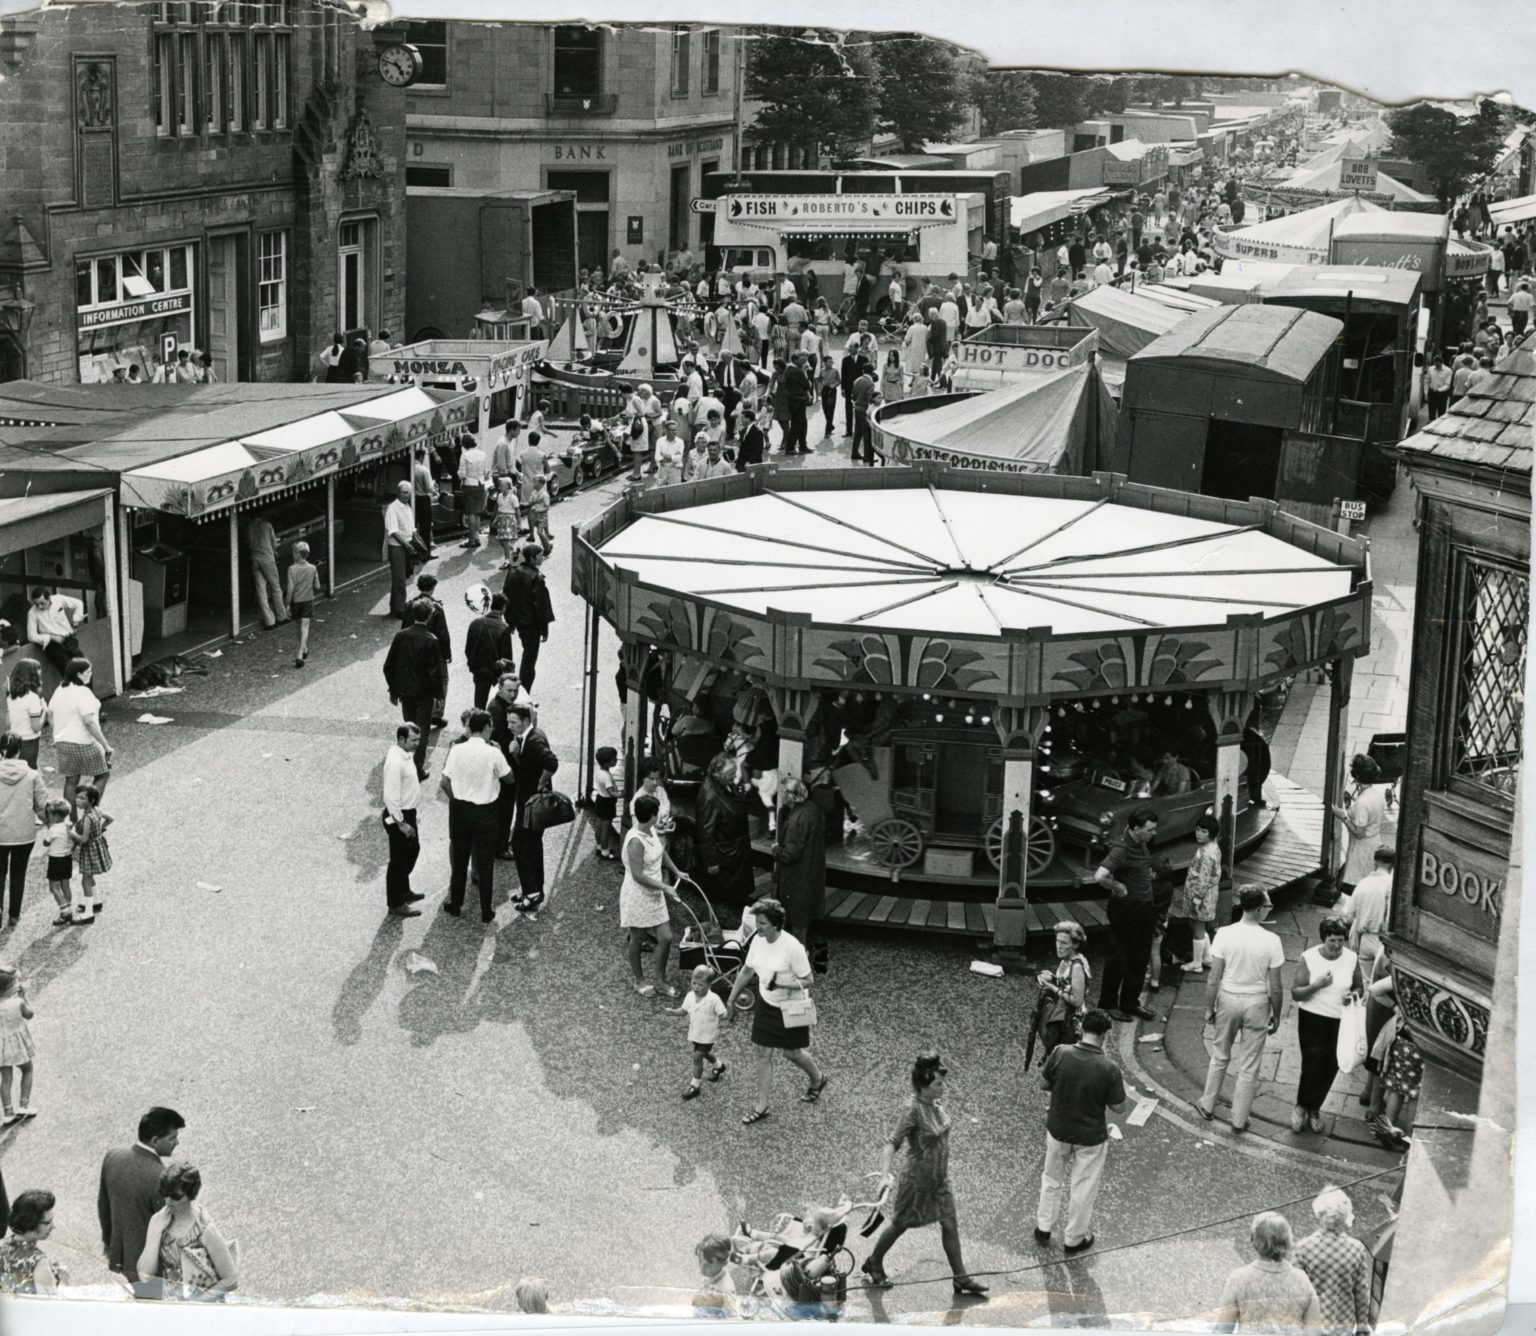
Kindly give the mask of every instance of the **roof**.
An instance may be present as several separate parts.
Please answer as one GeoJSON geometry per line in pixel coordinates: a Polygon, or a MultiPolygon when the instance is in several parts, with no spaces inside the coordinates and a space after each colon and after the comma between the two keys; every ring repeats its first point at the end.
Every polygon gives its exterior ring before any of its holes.
{"type": "Polygon", "coordinates": [[[1450,463],[1529,477],[1536,434],[1536,331],[1530,332],[1495,364],[1492,377],[1455,402],[1445,414],[1399,444],[1409,466],[1450,463]]]}
{"type": "Polygon", "coordinates": [[[1187,359],[1238,364],[1266,372],[1271,377],[1304,384],[1335,343],[1343,328],[1342,322],[1317,313],[1279,306],[1251,305],[1218,307],[1194,315],[1135,355],[1135,361],[1187,359]]]}
{"type": "MultiPolygon", "coordinates": [[[[1337,158],[1324,164],[1301,168],[1289,178],[1277,183],[1277,188],[1334,192],[1342,190],[1341,177],[1346,156],[1342,154],[1337,158]]],[[[1378,169],[1374,188],[1366,193],[1391,197],[1395,201],[1407,203],[1429,203],[1433,197],[1414,190],[1378,169]]]]}
{"type": "Polygon", "coordinates": [[[1132,293],[1105,284],[1071,301],[1066,318],[1072,326],[1098,329],[1100,336],[1100,348],[1106,357],[1128,358],[1191,317],[1192,311],[1171,306],[1151,296],[1157,285],[1144,285],[1132,293]]]}
{"type": "Polygon", "coordinates": [[[1012,197],[1010,225],[1026,233],[1074,215],[1082,214],[1092,207],[1115,197],[1116,191],[1101,186],[1061,191],[1033,192],[1025,195],[1012,197]]]}
{"type": "Polygon", "coordinates": [[[1421,275],[1416,271],[1364,266],[1318,266],[1299,265],[1290,267],[1289,272],[1260,284],[1265,300],[1283,301],[1285,297],[1342,298],[1351,293],[1355,303],[1376,303],[1397,307],[1406,307],[1412,304],[1419,290],[1421,275]]]}
{"type": "Polygon", "coordinates": [[[1356,213],[1369,213],[1374,217],[1387,212],[1378,205],[1352,196],[1319,205],[1287,216],[1232,230],[1217,230],[1213,237],[1214,252],[1223,258],[1236,257],[1299,263],[1326,263],[1331,239],[1341,221],[1356,213]]]}
{"type": "Polygon", "coordinates": [[[407,197],[414,198],[480,199],[485,201],[522,202],[534,204],[572,200],[576,198],[576,191],[557,189],[509,189],[497,187],[468,187],[408,186],[407,197]]]}
{"type": "Polygon", "coordinates": [[[1111,156],[1121,161],[1132,162],[1140,161],[1150,150],[1150,146],[1136,138],[1132,138],[1105,146],[1106,152],[1111,156]]]}
{"type": "Polygon", "coordinates": [[[1536,194],[1490,203],[1489,212],[1495,223],[1502,226],[1536,218],[1536,194]]]}
{"type": "Polygon", "coordinates": [[[1333,234],[1336,239],[1375,237],[1408,238],[1438,240],[1448,239],[1450,230],[1449,219],[1446,215],[1395,211],[1381,211],[1368,216],[1358,215],[1340,218],[1335,225],[1333,234]]]}

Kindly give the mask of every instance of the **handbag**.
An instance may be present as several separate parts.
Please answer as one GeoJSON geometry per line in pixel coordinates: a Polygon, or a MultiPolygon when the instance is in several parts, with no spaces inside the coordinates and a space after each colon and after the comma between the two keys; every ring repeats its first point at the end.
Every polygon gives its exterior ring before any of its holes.
{"type": "Polygon", "coordinates": [[[1366,1018],[1364,1004],[1354,999],[1346,999],[1343,1005],[1338,1032],[1336,1056],[1340,1073],[1349,1074],[1364,1061],[1368,1054],[1366,1039],[1366,1018]]]}
{"type": "Polygon", "coordinates": [[[786,1028],[807,1028],[816,1025],[818,1021],[817,1011],[814,1002],[808,994],[803,993],[790,998],[780,1005],[781,1015],[786,1028]]]}
{"type": "Polygon", "coordinates": [[[522,816],[524,827],[535,833],[541,833],[548,829],[573,822],[575,818],[575,807],[571,798],[563,793],[550,789],[540,791],[524,802],[522,816]]]}

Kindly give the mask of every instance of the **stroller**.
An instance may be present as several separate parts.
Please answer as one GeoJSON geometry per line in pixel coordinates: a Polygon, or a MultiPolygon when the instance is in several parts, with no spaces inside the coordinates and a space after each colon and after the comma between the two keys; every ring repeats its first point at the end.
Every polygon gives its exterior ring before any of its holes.
{"type": "MultiPolygon", "coordinates": [[[[756,928],[749,909],[745,911],[741,929],[729,934],[723,930],[711,903],[697,883],[685,876],[676,886],[677,903],[683,911],[684,931],[677,941],[677,956],[680,969],[690,972],[699,965],[708,965],[717,975],[710,989],[727,1003],[756,928]]],[[[737,1000],[737,1010],[750,1010],[754,1004],[754,991],[746,990],[737,1000]]]]}
{"type": "Polygon", "coordinates": [[[848,1230],[846,1214],[857,1207],[845,1200],[836,1211],[819,1210],[811,1213],[837,1219],[818,1233],[816,1222],[785,1214],[776,1218],[772,1230],[763,1235],[743,1222],[737,1242],[737,1260],[755,1271],[750,1293],[785,1319],[839,1320],[846,1302],[849,1276],[854,1268],[854,1256],[846,1245],[848,1230]]]}

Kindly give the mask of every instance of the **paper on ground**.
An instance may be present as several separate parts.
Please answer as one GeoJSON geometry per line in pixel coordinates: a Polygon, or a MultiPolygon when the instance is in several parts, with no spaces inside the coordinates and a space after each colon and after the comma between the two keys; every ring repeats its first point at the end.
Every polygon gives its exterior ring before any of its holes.
{"type": "Polygon", "coordinates": [[[970,965],[971,972],[990,977],[1003,977],[1004,973],[1002,966],[982,960],[971,960],[970,965]]]}
{"type": "Polygon", "coordinates": [[[1160,1101],[1155,1098],[1149,1097],[1138,1099],[1134,1108],[1126,1120],[1128,1125],[1140,1127],[1145,1125],[1160,1101]]]}
{"type": "Polygon", "coordinates": [[[137,722],[144,724],[157,725],[169,724],[173,722],[172,718],[159,716],[146,712],[138,717],[137,722]]]}
{"type": "Polygon", "coordinates": [[[168,686],[155,686],[133,695],[129,698],[136,700],[151,698],[168,694],[178,694],[184,691],[184,688],[168,686]]]}

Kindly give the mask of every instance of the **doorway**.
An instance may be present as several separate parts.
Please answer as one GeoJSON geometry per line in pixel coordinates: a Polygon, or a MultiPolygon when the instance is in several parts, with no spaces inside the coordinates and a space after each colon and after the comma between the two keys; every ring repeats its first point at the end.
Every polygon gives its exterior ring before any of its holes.
{"type": "Polygon", "coordinates": [[[674,252],[687,248],[691,207],[691,164],[671,169],[670,186],[670,210],[669,251],[674,252]]]}
{"type": "Polygon", "coordinates": [[[1278,472],[1284,429],[1216,419],[1209,423],[1200,488],[1203,495],[1240,500],[1256,497],[1273,500],[1276,496],[1278,472]]]}
{"type": "Polygon", "coordinates": [[[242,379],[241,336],[244,324],[241,318],[240,283],[242,246],[243,238],[237,235],[211,236],[208,249],[208,332],[207,347],[218,382],[229,383],[242,379]]]}

